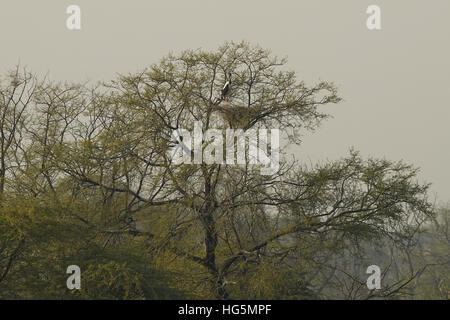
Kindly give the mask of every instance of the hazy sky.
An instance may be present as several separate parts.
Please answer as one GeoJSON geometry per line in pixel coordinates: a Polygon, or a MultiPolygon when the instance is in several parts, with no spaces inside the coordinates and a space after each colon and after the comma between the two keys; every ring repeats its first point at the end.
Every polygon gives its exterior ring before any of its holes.
{"type": "Polygon", "coordinates": [[[338,158],[345,155],[352,145],[364,155],[406,161],[422,168],[421,179],[433,183],[432,191],[437,193],[440,201],[450,201],[450,129],[448,125],[450,117],[450,0],[367,0],[227,1],[193,1],[132,0],[122,1],[100,0],[0,0],[0,75],[19,62],[40,74],[48,73],[53,80],[79,81],[89,79],[93,81],[111,79],[118,73],[135,72],[155,62],[169,52],[192,48],[213,49],[227,40],[247,40],[271,49],[275,54],[289,57],[289,67],[297,72],[300,78],[312,83],[322,79],[336,83],[345,102],[324,108],[335,117],[326,122],[318,132],[305,137],[300,157],[313,161],[338,158]],[[373,3],[381,7],[382,31],[369,31],[366,26],[366,8],[373,3]],[[66,27],[66,9],[71,3],[81,7],[81,31],[69,31],[66,27]]]}

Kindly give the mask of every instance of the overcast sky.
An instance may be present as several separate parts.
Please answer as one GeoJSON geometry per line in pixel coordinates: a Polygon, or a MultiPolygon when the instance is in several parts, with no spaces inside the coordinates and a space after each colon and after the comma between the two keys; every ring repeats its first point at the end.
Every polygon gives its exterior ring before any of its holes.
{"type": "Polygon", "coordinates": [[[433,183],[432,193],[437,193],[439,201],[450,201],[450,72],[450,0],[348,0],[246,1],[222,0],[185,1],[141,0],[114,1],[106,0],[0,0],[0,70],[2,74],[19,62],[40,74],[49,73],[51,79],[75,81],[112,79],[116,73],[135,72],[157,61],[169,52],[192,48],[213,49],[227,40],[245,40],[271,49],[275,54],[289,57],[288,67],[297,72],[300,78],[311,84],[321,79],[337,83],[345,102],[324,108],[335,117],[324,123],[321,129],[312,135],[305,136],[300,158],[310,161],[336,159],[347,154],[350,147],[354,147],[364,155],[406,161],[422,168],[420,179],[433,183]],[[81,31],[71,31],[66,28],[66,9],[71,3],[81,7],[81,31]],[[372,4],[380,5],[382,30],[369,31],[366,26],[366,8],[372,4]]]}

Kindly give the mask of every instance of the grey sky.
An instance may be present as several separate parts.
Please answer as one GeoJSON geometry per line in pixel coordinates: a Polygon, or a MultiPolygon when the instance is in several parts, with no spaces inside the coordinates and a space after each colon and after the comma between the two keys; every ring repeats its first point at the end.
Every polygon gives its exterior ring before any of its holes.
{"type": "Polygon", "coordinates": [[[137,71],[155,62],[170,51],[178,51],[189,48],[213,49],[226,40],[247,40],[271,49],[275,54],[289,57],[289,67],[297,72],[300,78],[310,83],[321,79],[335,82],[339,87],[344,103],[324,108],[335,117],[323,125],[319,131],[305,137],[300,157],[309,160],[335,159],[346,154],[351,145],[367,155],[397,160],[402,159],[422,168],[421,179],[433,183],[433,192],[437,192],[440,201],[450,201],[450,130],[448,123],[450,116],[450,1],[446,0],[367,0],[235,1],[180,1],[40,0],[0,0],[0,72],[3,73],[19,61],[40,75],[49,72],[51,79],[77,81],[89,79],[93,81],[112,79],[116,73],[125,73],[137,71]],[[82,31],[70,31],[66,29],[66,7],[71,4],[80,5],[82,12],[82,31]],[[369,31],[366,27],[366,8],[371,4],[380,5],[382,12],[382,31],[369,31]]]}

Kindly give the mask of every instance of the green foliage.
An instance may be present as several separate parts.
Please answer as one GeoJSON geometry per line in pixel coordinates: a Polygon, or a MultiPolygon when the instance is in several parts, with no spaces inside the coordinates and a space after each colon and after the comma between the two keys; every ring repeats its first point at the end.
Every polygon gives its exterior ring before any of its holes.
{"type": "Polygon", "coordinates": [[[180,298],[184,296],[180,291],[169,287],[168,273],[153,269],[150,255],[143,254],[146,250],[141,239],[134,238],[122,239],[120,244],[107,248],[102,245],[107,239],[95,229],[64,214],[70,208],[58,207],[59,211],[48,205],[50,200],[43,204],[33,200],[27,201],[12,201],[4,203],[0,210],[1,253],[0,258],[0,270],[3,276],[0,282],[0,299],[28,299],[32,298],[47,299],[157,299],[180,298]],[[79,265],[82,271],[82,290],[71,291],[66,288],[66,268],[72,264],[79,265]]]}

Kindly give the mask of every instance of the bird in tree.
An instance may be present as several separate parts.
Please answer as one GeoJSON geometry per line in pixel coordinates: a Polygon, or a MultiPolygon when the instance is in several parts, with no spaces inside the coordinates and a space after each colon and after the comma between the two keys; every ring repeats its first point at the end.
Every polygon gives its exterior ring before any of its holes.
{"type": "Polygon", "coordinates": [[[229,71],[228,75],[228,79],[225,84],[222,90],[222,98],[225,99],[226,102],[229,103],[229,95],[231,91],[231,82],[232,84],[231,78],[231,74],[229,71]]]}

